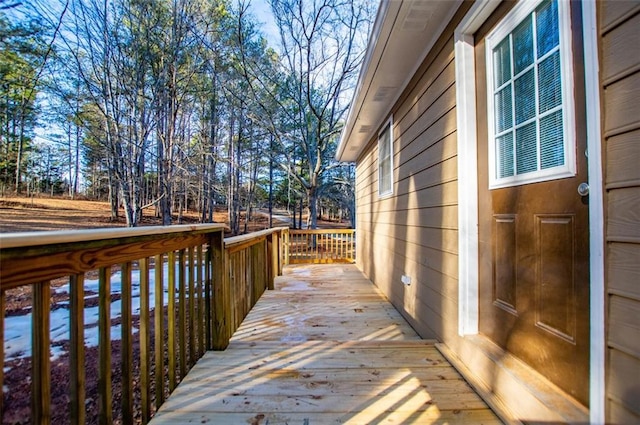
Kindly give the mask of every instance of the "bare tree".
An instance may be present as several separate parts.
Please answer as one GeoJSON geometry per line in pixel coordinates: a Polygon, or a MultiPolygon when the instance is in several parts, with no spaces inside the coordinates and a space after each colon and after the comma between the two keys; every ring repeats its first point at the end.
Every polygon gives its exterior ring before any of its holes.
{"type": "MultiPolygon", "coordinates": [[[[328,170],[340,166],[332,161],[344,117],[348,107],[349,93],[353,91],[360,65],[364,56],[366,41],[373,11],[371,2],[346,0],[270,0],[271,7],[280,31],[280,42],[281,54],[277,67],[269,68],[268,61],[256,59],[257,55],[249,50],[259,48],[260,42],[254,42],[253,46],[240,37],[238,44],[245,76],[250,83],[254,97],[258,99],[265,113],[266,125],[273,135],[279,152],[283,159],[279,164],[287,173],[301,185],[306,193],[310,217],[310,227],[315,228],[317,224],[317,204],[320,188],[326,183],[324,179],[328,170]]],[[[239,35],[251,38],[250,28],[243,33],[242,8],[239,17],[239,35]]],[[[266,50],[262,56],[270,57],[266,50]]]]}

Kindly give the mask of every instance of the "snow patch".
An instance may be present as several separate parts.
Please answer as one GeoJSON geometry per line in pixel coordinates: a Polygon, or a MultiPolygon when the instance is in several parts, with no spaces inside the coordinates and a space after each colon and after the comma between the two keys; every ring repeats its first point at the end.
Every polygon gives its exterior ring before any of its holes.
{"type": "MultiPolygon", "coordinates": [[[[4,343],[5,361],[10,361],[31,356],[31,344],[32,312],[21,315],[5,317],[5,338],[4,343]]],[[[66,351],[59,345],[54,345],[69,339],[70,335],[70,325],[69,304],[68,300],[57,303],[60,307],[50,312],[51,350],[51,359],[54,360],[61,356],[66,351]]],[[[84,334],[85,346],[94,347],[98,345],[98,328],[99,306],[84,308],[84,334]]],[[[133,271],[131,275],[132,297],[132,313],[137,316],[140,312],[140,271],[133,271]]],[[[149,273],[149,304],[151,310],[155,307],[155,268],[150,268],[149,273]]],[[[99,279],[86,279],[83,288],[94,293],[85,295],[85,299],[93,299],[99,291],[99,279]]],[[[121,272],[115,272],[111,277],[111,294],[122,294],[122,277],[121,272]]],[[[163,305],[168,305],[168,263],[164,263],[163,268],[163,305]]],[[[122,300],[111,302],[110,314],[112,320],[120,317],[122,310],[122,300]]],[[[122,328],[120,324],[111,326],[111,340],[121,340],[122,328]]],[[[69,294],[69,283],[55,289],[56,294],[69,294]]],[[[186,281],[189,277],[189,270],[186,268],[186,281]]],[[[133,328],[131,333],[138,333],[137,329],[133,328]]]]}

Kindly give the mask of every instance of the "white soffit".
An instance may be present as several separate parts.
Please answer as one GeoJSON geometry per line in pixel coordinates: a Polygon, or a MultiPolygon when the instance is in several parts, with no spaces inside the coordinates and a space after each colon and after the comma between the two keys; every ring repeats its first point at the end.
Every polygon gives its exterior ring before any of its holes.
{"type": "Polygon", "coordinates": [[[355,161],[383,122],[387,120],[391,109],[402,93],[434,44],[446,27],[462,0],[381,0],[355,93],[336,154],[336,159],[340,161],[355,161]]]}

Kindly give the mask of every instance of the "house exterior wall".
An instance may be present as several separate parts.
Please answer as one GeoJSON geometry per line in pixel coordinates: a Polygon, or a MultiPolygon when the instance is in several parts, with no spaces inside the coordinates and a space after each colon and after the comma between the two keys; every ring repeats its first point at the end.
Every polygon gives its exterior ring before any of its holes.
{"type": "MultiPolygon", "coordinates": [[[[377,139],[372,139],[357,161],[356,187],[358,264],[364,272],[384,293],[423,338],[437,338],[456,352],[467,348],[458,334],[458,214],[456,104],[453,30],[469,8],[462,6],[393,108],[394,172],[393,195],[378,197],[377,139]],[[405,286],[401,281],[402,274],[411,277],[411,286],[405,286]]],[[[640,249],[640,30],[640,2],[633,1],[598,1],[597,6],[599,40],[603,162],[605,198],[605,264],[607,361],[605,366],[607,423],[640,423],[640,249]]],[[[388,115],[379,126],[387,123],[388,115]]]]}
{"type": "Polygon", "coordinates": [[[423,338],[436,338],[444,342],[457,334],[458,263],[457,220],[457,167],[454,48],[452,23],[448,28],[427,57],[393,111],[393,192],[392,196],[378,197],[378,154],[377,139],[372,140],[357,162],[356,196],[357,210],[357,256],[360,267],[380,288],[423,338]],[[404,274],[412,279],[408,287],[400,281],[404,274]]]}
{"type": "Polygon", "coordinates": [[[640,423],[640,182],[640,4],[636,1],[607,1],[599,4],[598,18],[601,37],[600,47],[603,138],[605,165],[604,170],[606,195],[605,199],[606,269],[607,332],[606,401],[607,423],[640,423]]]}

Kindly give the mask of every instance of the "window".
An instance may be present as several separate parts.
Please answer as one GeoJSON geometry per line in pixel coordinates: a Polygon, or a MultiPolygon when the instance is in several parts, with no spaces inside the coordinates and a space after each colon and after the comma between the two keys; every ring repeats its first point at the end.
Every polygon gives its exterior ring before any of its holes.
{"type": "Polygon", "coordinates": [[[526,2],[519,3],[487,37],[487,70],[488,100],[490,189],[568,177],[575,175],[575,139],[573,103],[573,80],[570,37],[569,3],[564,1],[548,0],[538,4],[526,2]]]}
{"type": "Polygon", "coordinates": [[[385,196],[393,193],[393,135],[392,120],[390,119],[379,134],[378,141],[378,159],[379,177],[378,181],[379,187],[379,196],[385,196]]]}

